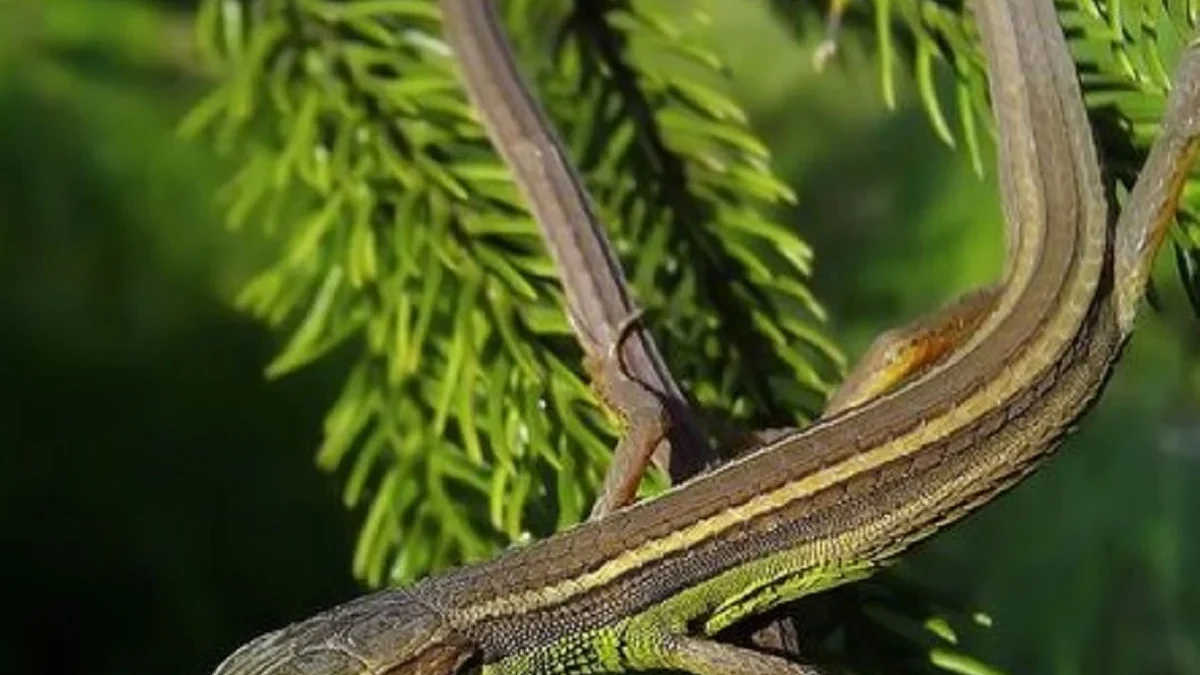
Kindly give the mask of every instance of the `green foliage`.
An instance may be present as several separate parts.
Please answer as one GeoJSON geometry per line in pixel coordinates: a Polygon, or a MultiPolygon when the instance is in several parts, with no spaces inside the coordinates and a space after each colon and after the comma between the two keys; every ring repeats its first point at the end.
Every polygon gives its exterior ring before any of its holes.
{"type": "MultiPolygon", "coordinates": [[[[210,0],[202,6],[198,29],[205,56],[222,73],[222,82],[182,125],[189,134],[207,130],[226,148],[238,144],[248,158],[225,192],[232,227],[254,226],[282,242],[279,258],[244,287],[237,305],[290,335],[267,373],[277,378],[337,352],[349,360],[351,373],[325,421],[325,438],[316,460],[325,470],[344,469],[346,504],[368,504],[353,568],[371,584],[407,581],[432,569],[491,556],[499,547],[576,522],[584,513],[604,471],[615,430],[588,390],[561,306],[561,294],[532,222],[461,92],[433,2],[412,0],[356,2],[210,0]]],[[[693,36],[691,26],[644,3],[582,3],[569,10],[545,3],[510,2],[506,26],[592,190],[674,370],[706,408],[734,424],[796,424],[816,411],[842,363],[822,332],[823,313],[804,285],[812,254],[795,234],[768,217],[768,207],[791,199],[791,192],[769,171],[767,147],[748,130],[741,108],[720,91],[720,60],[693,36]]]]}
{"type": "MultiPolygon", "coordinates": [[[[1109,179],[1115,181],[1122,200],[1136,178],[1157,131],[1177,59],[1186,43],[1196,36],[1196,7],[1186,0],[1071,0],[1059,3],[1059,12],[1075,59],[1109,179]]],[[[967,4],[956,0],[877,0],[847,3],[847,25],[874,29],[883,95],[889,108],[895,105],[895,74],[898,60],[910,66],[924,108],[937,136],[952,147],[961,139],[977,172],[985,171],[980,148],[980,129],[993,129],[987,100],[986,71],[967,4]],[[946,112],[950,108],[957,114],[959,130],[956,135],[946,112]],[[939,70],[950,75],[949,82],[937,76],[939,70]]],[[[1193,309],[1200,313],[1200,182],[1193,176],[1185,188],[1172,241],[1179,275],[1193,309]]],[[[797,0],[772,0],[777,13],[790,19],[813,10],[814,4],[797,0]]]]}
{"type": "MultiPolygon", "coordinates": [[[[1136,1],[1132,2],[1113,1],[1103,5],[1079,0],[1074,10],[1065,16],[1077,30],[1071,45],[1084,74],[1083,81],[1086,100],[1096,119],[1101,145],[1108,160],[1106,167],[1124,194],[1132,187],[1148,150],[1158,133],[1160,120],[1178,58],[1189,41],[1196,39],[1197,11],[1193,3],[1176,0],[1165,2],[1136,1]]],[[[1177,218],[1180,227],[1172,229],[1172,244],[1180,277],[1192,307],[1200,312],[1200,272],[1196,264],[1200,257],[1200,182],[1194,175],[1185,186],[1177,218]]]]}
{"type": "MultiPolygon", "coordinates": [[[[244,288],[238,305],[291,336],[267,373],[279,377],[337,353],[351,365],[343,392],[328,414],[318,464],[344,472],[347,505],[367,504],[354,570],[371,584],[406,581],[437,568],[490,556],[500,547],[578,521],[604,471],[615,430],[588,390],[561,306],[561,295],[528,214],[462,94],[432,0],[319,1],[315,0],[207,0],[199,24],[205,54],[224,80],[184,124],[188,131],[208,130],[226,148],[239,143],[250,158],[226,192],[232,226],[251,224],[282,242],[279,259],[244,288]]],[[[673,369],[712,416],[728,427],[796,424],[815,412],[841,361],[822,331],[823,313],[804,285],[812,261],[809,249],[770,213],[795,197],[768,169],[769,153],[723,88],[720,59],[704,41],[691,6],[626,1],[555,3],[509,0],[505,20],[523,64],[586,178],[673,369]]],[[[1128,185],[1152,136],[1179,40],[1149,40],[1146,35],[1187,34],[1175,5],[1167,13],[1082,2],[1063,9],[1112,175],[1128,185]]],[[[981,131],[989,128],[985,72],[971,21],[960,3],[931,0],[879,0],[850,5],[849,31],[863,25],[877,36],[883,97],[892,106],[899,61],[908,64],[932,126],[944,143],[964,145],[978,173],[984,171],[981,131]]],[[[831,594],[830,659],[866,671],[995,673],[956,648],[958,631],[983,623],[963,608],[887,576],[831,594]]],[[[1176,250],[1194,302],[1200,295],[1195,217],[1185,208],[1176,250]]],[[[775,8],[789,17],[812,8],[793,0],[775,0],[775,8]]]]}

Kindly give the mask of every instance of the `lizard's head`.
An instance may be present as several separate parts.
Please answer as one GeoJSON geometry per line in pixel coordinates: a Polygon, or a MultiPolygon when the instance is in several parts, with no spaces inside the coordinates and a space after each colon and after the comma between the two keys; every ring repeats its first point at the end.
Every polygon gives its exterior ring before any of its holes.
{"type": "Polygon", "coordinates": [[[218,666],[214,675],[451,675],[463,667],[477,651],[475,646],[451,629],[437,612],[406,593],[392,590],[371,595],[334,608],[303,621],[258,637],[237,650],[218,666]]]}

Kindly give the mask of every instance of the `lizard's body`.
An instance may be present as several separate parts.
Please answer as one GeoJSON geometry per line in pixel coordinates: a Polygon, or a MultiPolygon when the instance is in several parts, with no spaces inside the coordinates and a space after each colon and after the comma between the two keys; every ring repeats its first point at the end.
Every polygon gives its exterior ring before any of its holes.
{"type": "Polygon", "coordinates": [[[467,663],[499,675],[525,675],[672,668],[701,673],[811,672],[777,658],[715,643],[704,637],[742,618],[798,597],[862,577],[908,546],[992,499],[1037,466],[1096,398],[1130,333],[1143,273],[1133,282],[1115,278],[1113,269],[1146,268],[1174,205],[1194,142],[1199,58],[1188,52],[1165,128],[1180,141],[1135,195],[1117,227],[1118,247],[1072,62],[1050,0],[986,0],[975,7],[988,60],[1000,141],[1000,174],[1011,242],[1006,276],[981,321],[952,353],[902,386],[765,445],[756,451],[648,500],[483,563],[423,581],[410,589],[379,592],[253,641],[220,666],[218,675],[350,675],[449,674],[467,663]]]}

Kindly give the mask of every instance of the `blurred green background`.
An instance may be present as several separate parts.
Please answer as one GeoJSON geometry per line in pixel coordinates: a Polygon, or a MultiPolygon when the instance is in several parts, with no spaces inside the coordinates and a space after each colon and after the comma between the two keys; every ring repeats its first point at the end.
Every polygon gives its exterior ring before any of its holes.
{"type": "MultiPolygon", "coordinates": [[[[0,526],[6,607],[0,617],[0,673],[206,674],[225,653],[255,633],[347,598],[356,591],[348,563],[359,515],[343,511],[336,482],[312,465],[322,415],[343,375],[335,361],[271,384],[261,374],[277,343],[264,329],[234,312],[226,299],[267,254],[269,243],[225,233],[215,193],[238,159],[178,138],[174,126],[208,84],[191,48],[191,1],[8,0],[0,3],[0,318],[0,526]]],[[[1056,460],[1009,496],[909,557],[906,571],[954,592],[992,614],[994,627],[968,635],[970,649],[1015,673],[1180,675],[1200,672],[1200,419],[1200,336],[1165,259],[1157,276],[1163,309],[1146,320],[1102,403],[1056,460]]],[[[707,0],[715,38],[730,66],[735,90],[776,152],[777,168],[801,196],[790,218],[817,250],[816,290],[831,312],[834,333],[854,355],[879,331],[931,308],[997,272],[1002,254],[1000,216],[991,179],[974,176],[964,156],[937,142],[909,92],[896,112],[883,109],[868,38],[848,39],[837,66],[818,76],[809,64],[812,45],[800,45],[760,4],[707,0]]]]}

